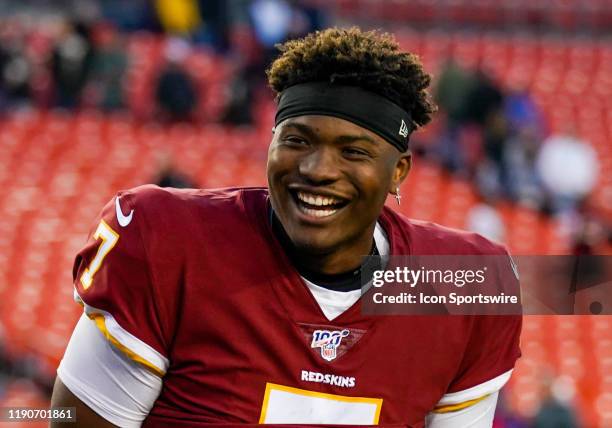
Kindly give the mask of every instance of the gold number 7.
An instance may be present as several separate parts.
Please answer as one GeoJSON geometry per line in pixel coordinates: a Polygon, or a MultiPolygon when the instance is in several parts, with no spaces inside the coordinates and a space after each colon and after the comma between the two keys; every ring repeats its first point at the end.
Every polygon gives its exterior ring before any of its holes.
{"type": "Polygon", "coordinates": [[[92,284],[94,276],[101,266],[104,259],[116,244],[119,239],[119,234],[112,229],[104,220],[101,220],[93,236],[96,239],[101,239],[101,243],[95,256],[81,276],[80,281],[86,291],[92,284]]]}

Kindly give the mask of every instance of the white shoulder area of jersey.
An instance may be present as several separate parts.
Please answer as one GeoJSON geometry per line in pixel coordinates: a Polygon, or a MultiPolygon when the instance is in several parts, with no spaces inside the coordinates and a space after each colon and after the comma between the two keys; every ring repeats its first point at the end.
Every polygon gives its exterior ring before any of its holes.
{"type": "Polygon", "coordinates": [[[131,428],[140,426],[153,406],[162,389],[162,379],[129,358],[110,344],[96,326],[84,313],[75,328],[63,358],[57,371],[59,377],[67,388],[90,408],[105,419],[118,426],[131,428]]]}

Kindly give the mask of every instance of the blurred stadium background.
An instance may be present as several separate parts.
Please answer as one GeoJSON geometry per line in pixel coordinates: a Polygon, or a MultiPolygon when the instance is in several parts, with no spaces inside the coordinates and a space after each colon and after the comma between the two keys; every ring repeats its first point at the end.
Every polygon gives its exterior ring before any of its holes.
{"type": "MultiPolygon", "coordinates": [[[[277,42],[331,25],[380,28],[393,32],[403,48],[418,54],[434,78],[433,93],[441,108],[432,125],[412,137],[416,166],[402,189],[404,200],[400,210],[410,216],[461,228],[470,228],[506,243],[514,254],[612,254],[612,1],[608,0],[131,0],[68,1],[2,0],[0,12],[0,406],[47,406],[57,366],[81,308],[72,301],[71,272],[73,256],[83,243],[97,211],[119,190],[151,182],[165,185],[210,187],[265,184],[265,161],[274,111],[271,94],[265,85],[264,72],[277,42]]],[[[612,427],[612,318],[604,316],[526,316],[522,341],[523,355],[499,405],[494,427],[612,427]]]]}

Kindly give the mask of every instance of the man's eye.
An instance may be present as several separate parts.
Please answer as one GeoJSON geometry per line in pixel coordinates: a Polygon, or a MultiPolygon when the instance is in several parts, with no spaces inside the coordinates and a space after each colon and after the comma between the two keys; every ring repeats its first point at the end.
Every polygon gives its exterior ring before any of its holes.
{"type": "Polygon", "coordinates": [[[346,155],[354,157],[370,157],[369,153],[364,150],[356,148],[345,148],[343,151],[346,155]]]}
{"type": "Polygon", "coordinates": [[[290,136],[283,139],[283,141],[292,145],[304,145],[308,144],[307,141],[302,138],[294,136],[290,136]]]}

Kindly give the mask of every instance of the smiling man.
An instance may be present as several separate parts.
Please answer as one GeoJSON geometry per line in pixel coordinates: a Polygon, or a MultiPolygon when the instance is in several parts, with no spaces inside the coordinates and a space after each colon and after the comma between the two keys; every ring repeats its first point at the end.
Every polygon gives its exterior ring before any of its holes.
{"type": "Polygon", "coordinates": [[[508,380],[519,353],[520,317],[430,316],[369,316],[362,314],[360,269],[367,255],[506,254],[505,249],[477,235],[403,218],[383,204],[390,193],[400,201],[399,188],[410,170],[409,134],[429,121],[434,109],[426,93],[430,79],[415,56],[401,51],[391,36],[355,29],[331,29],[286,43],[268,73],[270,85],[277,93],[278,107],[267,167],[269,188],[244,188],[213,190],[175,190],[146,186],[119,193],[102,212],[74,265],[75,299],[85,307],[58,371],[52,405],[77,407],[78,426],[221,427],[266,424],[282,426],[375,425],[393,427],[491,427],[498,392],[508,380]]]}
{"type": "MultiPolygon", "coordinates": [[[[373,239],[375,226],[389,192],[398,192],[399,185],[408,172],[410,165],[410,154],[400,152],[374,133],[347,120],[328,116],[323,109],[316,115],[306,115],[280,120],[268,155],[268,178],[270,185],[270,197],[273,213],[278,219],[295,247],[296,264],[311,265],[312,270],[328,274],[342,273],[359,267],[364,255],[369,254],[374,247],[373,239]]],[[[300,84],[301,89],[312,87],[318,92],[320,84],[300,84]]],[[[356,89],[359,95],[366,93],[356,89]]],[[[328,89],[322,86],[321,91],[328,89]]]]}

